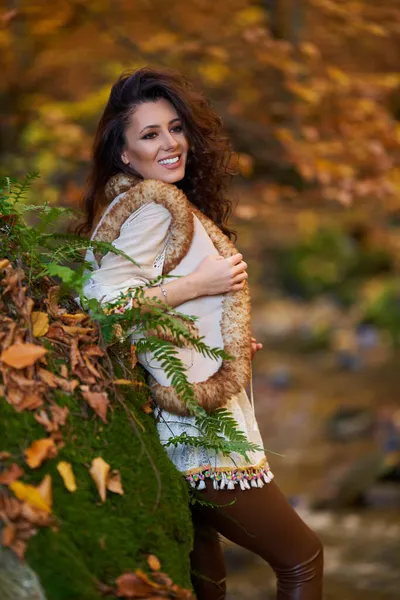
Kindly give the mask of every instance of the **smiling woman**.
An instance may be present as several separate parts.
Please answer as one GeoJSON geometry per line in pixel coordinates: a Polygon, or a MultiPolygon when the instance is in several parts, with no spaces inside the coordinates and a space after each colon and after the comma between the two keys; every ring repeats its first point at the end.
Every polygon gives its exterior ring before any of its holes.
{"type": "MultiPolygon", "coordinates": [[[[92,240],[109,242],[139,263],[135,265],[122,256],[109,252],[103,256],[87,253],[94,268],[85,290],[85,296],[112,304],[122,294],[141,287],[146,298],[156,298],[165,304],[165,311],[178,306],[180,313],[196,316],[195,331],[216,356],[202,354],[182,345],[175,349],[182,361],[194,400],[215,419],[214,410],[223,407],[231,428],[241,432],[245,453],[242,446],[222,446],[217,449],[201,436],[196,418],[188,409],[186,400],[157,352],[138,352],[138,359],[148,371],[160,439],[171,461],[192,487],[202,491],[203,498],[219,508],[212,509],[204,503],[195,504],[192,512],[195,529],[194,547],[191,556],[193,583],[198,600],[222,600],[225,596],[225,570],[217,532],[258,554],[270,564],[278,576],[278,600],[321,600],[322,578],[322,547],[317,537],[298,516],[280,492],[267,462],[252,403],[244,390],[251,377],[252,350],[261,349],[250,333],[250,301],[247,283],[247,265],[231,241],[231,233],[226,224],[232,205],[224,192],[230,158],[230,146],[223,132],[222,124],[204,97],[181,75],[159,70],[141,69],[130,75],[124,75],[114,84],[96,135],[90,184],[86,198],[86,231],[92,230],[95,214],[103,205],[106,209],[92,235],[92,240]],[[180,441],[175,446],[170,443],[171,436],[180,441]],[[161,278],[161,284],[153,286],[156,278],[161,278]]],[[[132,334],[132,343],[142,339],[144,332],[137,328],[132,334]]],[[[228,444],[229,425],[220,433],[228,444]]]]}
{"type": "Polygon", "coordinates": [[[139,105],[132,114],[129,127],[125,131],[126,146],[122,154],[122,159],[125,164],[129,165],[146,179],[158,179],[167,183],[176,183],[184,178],[189,144],[179,117],[173,105],[163,97],[153,102],[147,102],[139,105]]]}

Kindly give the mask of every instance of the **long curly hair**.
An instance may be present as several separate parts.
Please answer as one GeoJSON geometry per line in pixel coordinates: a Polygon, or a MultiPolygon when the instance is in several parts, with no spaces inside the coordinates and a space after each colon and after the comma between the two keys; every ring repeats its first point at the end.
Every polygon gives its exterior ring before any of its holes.
{"type": "Polygon", "coordinates": [[[189,201],[215,222],[229,238],[235,237],[235,233],[227,225],[232,209],[232,203],[226,195],[226,186],[234,172],[230,165],[232,153],[231,145],[224,131],[221,119],[215,114],[206,98],[181,74],[168,69],[154,69],[146,67],[132,72],[124,72],[113,85],[109,98],[97,128],[94,142],[91,168],[83,201],[86,219],[76,230],[81,234],[89,234],[93,228],[95,218],[108,203],[105,194],[105,187],[109,179],[114,175],[121,172],[143,179],[131,166],[124,163],[121,157],[125,144],[125,133],[132,113],[139,104],[164,98],[172,104],[181,120],[184,132],[189,142],[189,148],[184,178],[175,184],[187,195],[189,201]]]}

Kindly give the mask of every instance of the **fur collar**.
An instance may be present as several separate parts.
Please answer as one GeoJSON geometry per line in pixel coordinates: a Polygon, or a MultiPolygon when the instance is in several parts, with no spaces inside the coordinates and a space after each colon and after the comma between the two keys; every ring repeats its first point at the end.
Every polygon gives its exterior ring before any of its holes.
{"type": "MultiPolygon", "coordinates": [[[[208,217],[190,203],[184,193],[173,185],[154,180],[142,180],[121,174],[113,177],[106,186],[106,194],[109,201],[125,191],[120,200],[115,201],[104,214],[94,234],[95,240],[111,242],[118,237],[122,225],[131,214],[145,203],[157,202],[163,205],[170,213],[172,217],[163,270],[164,275],[170,273],[181,261],[189,249],[194,232],[193,213],[199,219],[220,255],[226,258],[237,253],[235,246],[208,217]]],[[[238,394],[249,381],[251,353],[250,346],[250,300],[247,282],[244,289],[238,292],[224,295],[221,327],[224,349],[236,360],[224,361],[218,371],[205,381],[193,384],[196,400],[208,411],[224,406],[233,395],[238,394]]],[[[173,413],[182,415],[187,414],[186,409],[173,388],[160,385],[151,375],[150,382],[154,398],[160,407],[173,413]]]]}

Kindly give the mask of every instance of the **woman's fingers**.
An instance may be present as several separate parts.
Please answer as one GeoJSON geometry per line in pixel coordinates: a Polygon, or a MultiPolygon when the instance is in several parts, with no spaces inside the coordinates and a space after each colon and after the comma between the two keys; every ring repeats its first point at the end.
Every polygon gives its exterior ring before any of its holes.
{"type": "Polygon", "coordinates": [[[244,261],[240,261],[237,265],[232,268],[232,275],[235,276],[240,273],[246,271],[248,265],[244,261]]]}

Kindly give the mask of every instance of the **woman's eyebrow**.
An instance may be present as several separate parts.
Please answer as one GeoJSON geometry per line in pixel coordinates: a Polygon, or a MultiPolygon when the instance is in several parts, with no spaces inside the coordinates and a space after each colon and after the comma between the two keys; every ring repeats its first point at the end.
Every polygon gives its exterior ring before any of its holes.
{"type": "MultiPolygon", "coordinates": [[[[145,130],[148,128],[159,128],[160,126],[161,125],[154,124],[152,125],[148,125],[143,128],[140,132],[140,134],[145,130]]],[[[170,125],[177,121],[180,121],[180,119],[181,118],[177,117],[173,119],[169,122],[169,126],[170,125]]]]}

